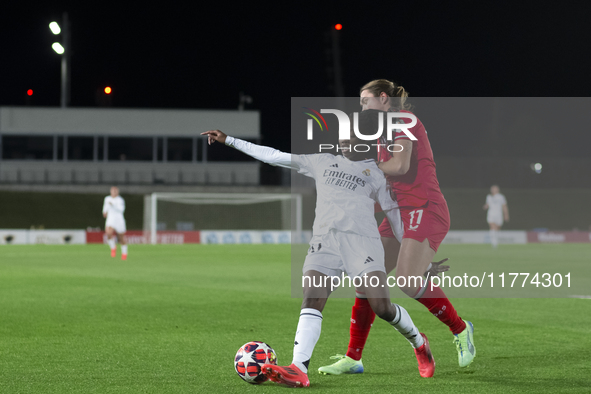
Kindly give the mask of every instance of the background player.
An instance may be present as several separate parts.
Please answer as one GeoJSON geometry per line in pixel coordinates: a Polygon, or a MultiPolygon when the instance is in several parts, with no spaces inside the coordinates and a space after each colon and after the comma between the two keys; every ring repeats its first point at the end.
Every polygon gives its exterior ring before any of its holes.
{"type": "Polygon", "coordinates": [[[368,301],[376,314],[397,329],[411,344],[415,350],[421,376],[432,377],[435,365],[426,336],[419,332],[404,308],[391,302],[384,269],[384,254],[374,216],[374,204],[378,201],[400,237],[402,232],[396,203],[391,199],[383,174],[376,165],[377,154],[374,149],[374,158],[367,160],[368,152],[356,153],[350,148],[355,142],[347,140],[340,141],[345,157],[328,154],[292,155],[227,136],[219,130],[212,130],[201,134],[208,135],[209,142],[216,141],[233,147],[265,163],[290,168],[315,179],[317,191],[316,215],[313,227],[313,236],[303,269],[304,275],[309,281],[304,280],[304,297],[295,338],[292,364],[286,367],[271,365],[262,366],[266,375],[275,382],[294,387],[309,387],[307,372],[312,353],[320,334],[323,309],[330,294],[331,277],[338,277],[344,270],[352,277],[361,277],[376,278],[376,285],[366,288],[368,301]],[[319,288],[313,284],[330,283],[319,288]]]}
{"type": "MultiPolygon", "coordinates": [[[[379,227],[386,256],[386,272],[390,272],[397,265],[396,278],[421,275],[426,271],[440,244],[449,230],[450,221],[448,208],[437,179],[432,151],[424,125],[417,118],[417,124],[409,130],[418,140],[413,142],[405,133],[398,132],[392,137],[395,141],[387,141],[383,138],[377,142],[386,145],[396,143],[403,147],[402,151],[393,154],[384,149],[380,150],[379,168],[385,173],[398,202],[402,219],[404,223],[404,236],[401,244],[397,241],[387,221],[383,222],[379,227]],[[398,261],[392,258],[398,254],[398,261]]],[[[441,288],[437,287],[431,288],[427,283],[421,288],[411,286],[401,287],[402,292],[422,303],[435,317],[448,326],[454,337],[460,367],[466,367],[474,360],[473,323],[462,320],[441,288]]],[[[339,360],[333,364],[319,368],[319,372],[325,374],[359,373],[363,371],[361,355],[375,316],[364,295],[360,292],[357,296],[352,310],[349,347],[345,356],[334,356],[339,360]]],[[[408,95],[404,88],[384,79],[370,81],[360,89],[360,102],[363,110],[407,112],[405,102],[408,95]]],[[[376,113],[374,129],[377,130],[377,115],[376,113]]]]}
{"type": "Polygon", "coordinates": [[[110,190],[110,195],[105,197],[102,211],[103,215],[106,219],[105,230],[108,239],[108,243],[111,250],[111,257],[116,257],[116,246],[115,235],[121,245],[122,260],[127,260],[128,249],[126,235],[126,223],[123,214],[125,210],[125,201],[119,194],[119,189],[113,185],[110,190]]]}
{"type": "Polygon", "coordinates": [[[505,196],[500,193],[500,189],[496,184],[490,187],[490,194],[487,195],[485,205],[482,209],[487,210],[487,221],[489,225],[491,244],[493,248],[496,248],[498,244],[498,232],[501,228],[504,221],[509,221],[509,212],[507,202],[505,196]]]}

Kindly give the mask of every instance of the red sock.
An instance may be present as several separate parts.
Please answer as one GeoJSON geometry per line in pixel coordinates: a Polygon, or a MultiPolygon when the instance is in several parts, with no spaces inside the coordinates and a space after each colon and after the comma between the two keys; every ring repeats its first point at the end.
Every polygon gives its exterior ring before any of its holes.
{"type": "Polygon", "coordinates": [[[352,308],[350,331],[350,341],[346,355],[355,360],[360,360],[362,356],[362,352],[376,315],[373,311],[367,299],[363,298],[356,298],[354,306],[352,308]]]}
{"type": "Polygon", "coordinates": [[[433,287],[432,291],[429,282],[427,289],[422,297],[418,301],[422,304],[436,317],[442,322],[448,326],[454,335],[461,333],[466,328],[466,324],[464,322],[458,315],[455,309],[443,291],[440,287],[433,287]]]}

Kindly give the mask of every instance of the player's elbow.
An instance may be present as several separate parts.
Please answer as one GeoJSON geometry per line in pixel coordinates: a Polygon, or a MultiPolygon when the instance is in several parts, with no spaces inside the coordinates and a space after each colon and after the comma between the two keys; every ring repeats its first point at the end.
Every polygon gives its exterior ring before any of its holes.
{"type": "Polygon", "coordinates": [[[398,171],[398,175],[404,175],[409,171],[410,167],[410,163],[408,162],[404,162],[400,164],[398,171]]]}

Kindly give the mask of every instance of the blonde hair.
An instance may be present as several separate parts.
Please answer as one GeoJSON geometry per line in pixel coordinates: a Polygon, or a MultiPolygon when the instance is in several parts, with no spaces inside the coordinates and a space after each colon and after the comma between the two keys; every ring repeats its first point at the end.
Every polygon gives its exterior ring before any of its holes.
{"type": "Polygon", "coordinates": [[[370,82],[361,87],[360,93],[366,90],[373,94],[374,97],[379,97],[382,92],[386,93],[389,97],[394,98],[398,98],[398,100],[391,100],[391,108],[396,110],[405,109],[409,109],[410,105],[406,104],[406,100],[408,97],[408,93],[403,87],[385,79],[378,79],[370,82]]]}

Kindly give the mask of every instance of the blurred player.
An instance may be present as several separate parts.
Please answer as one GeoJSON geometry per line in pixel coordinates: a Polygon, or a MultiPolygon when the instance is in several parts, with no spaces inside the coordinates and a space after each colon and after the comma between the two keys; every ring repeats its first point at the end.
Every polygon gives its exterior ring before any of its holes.
{"type": "Polygon", "coordinates": [[[108,239],[108,243],[111,250],[111,257],[116,257],[116,246],[115,235],[121,245],[122,260],[127,260],[128,249],[126,235],[126,223],[123,214],[125,210],[125,201],[119,194],[119,189],[113,185],[110,190],[110,195],[105,197],[102,211],[103,215],[106,219],[105,230],[108,239]]]}
{"type": "Polygon", "coordinates": [[[509,221],[509,212],[507,202],[505,196],[500,193],[500,189],[496,184],[490,187],[490,194],[487,195],[485,205],[482,209],[487,210],[487,221],[489,225],[491,244],[493,248],[496,248],[498,244],[498,232],[501,228],[504,222],[505,221],[509,221]]]}
{"type": "Polygon", "coordinates": [[[359,140],[353,139],[340,141],[343,157],[330,154],[294,155],[227,136],[219,130],[212,130],[201,134],[207,135],[209,143],[216,141],[230,146],[266,163],[293,169],[304,175],[315,179],[317,191],[316,213],[313,228],[313,235],[303,269],[304,298],[295,337],[292,365],[284,367],[267,364],[263,365],[263,371],[272,381],[292,387],[309,387],[307,372],[312,353],[320,335],[323,309],[332,290],[330,286],[333,277],[339,277],[344,270],[351,277],[367,277],[370,284],[375,278],[375,286],[368,286],[366,290],[368,302],[378,316],[389,323],[411,343],[418,361],[420,376],[433,377],[435,365],[426,336],[419,332],[404,308],[391,302],[384,269],[384,253],[374,215],[374,203],[379,202],[399,237],[403,234],[396,202],[391,199],[383,174],[376,165],[377,151],[373,148],[373,159],[370,152],[359,153],[350,148],[359,140]]]}
{"type": "MultiPolygon", "coordinates": [[[[396,274],[397,280],[423,274],[428,268],[440,244],[449,230],[450,224],[449,212],[446,201],[440,189],[436,174],[432,150],[423,124],[417,118],[417,124],[408,130],[418,139],[414,141],[398,129],[392,137],[395,141],[386,141],[384,136],[377,142],[384,145],[397,144],[403,147],[400,152],[391,153],[386,149],[380,149],[379,167],[385,174],[400,207],[401,218],[404,223],[404,236],[401,243],[396,239],[388,222],[384,221],[379,228],[386,255],[385,264],[387,274],[397,266],[396,274]]],[[[462,320],[441,288],[437,287],[431,288],[428,280],[423,287],[411,286],[400,287],[404,293],[420,302],[452,332],[458,355],[459,367],[466,367],[472,362],[476,354],[473,338],[473,323],[462,320]]],[[[375,315],[369,305],[363,290],[358,288],[357,296],[352,311],[350,329],[350,341],[346,355],[333,356],[338,361],[333,364],[319,368],[319,373],[339,375],[346,373],[359,373],[364,371],[361,358],[375,315]]],[[[405,101],[408,95],[404,88],[384,79],[369,82],[360,89],[360,102],[363,110],[405,112],[405,101]]],[[[399,122],[411,122],[406,118],[400,118],[399,122]]],[[[374,121],[377,128],[377,115],[374,121]]]]}

